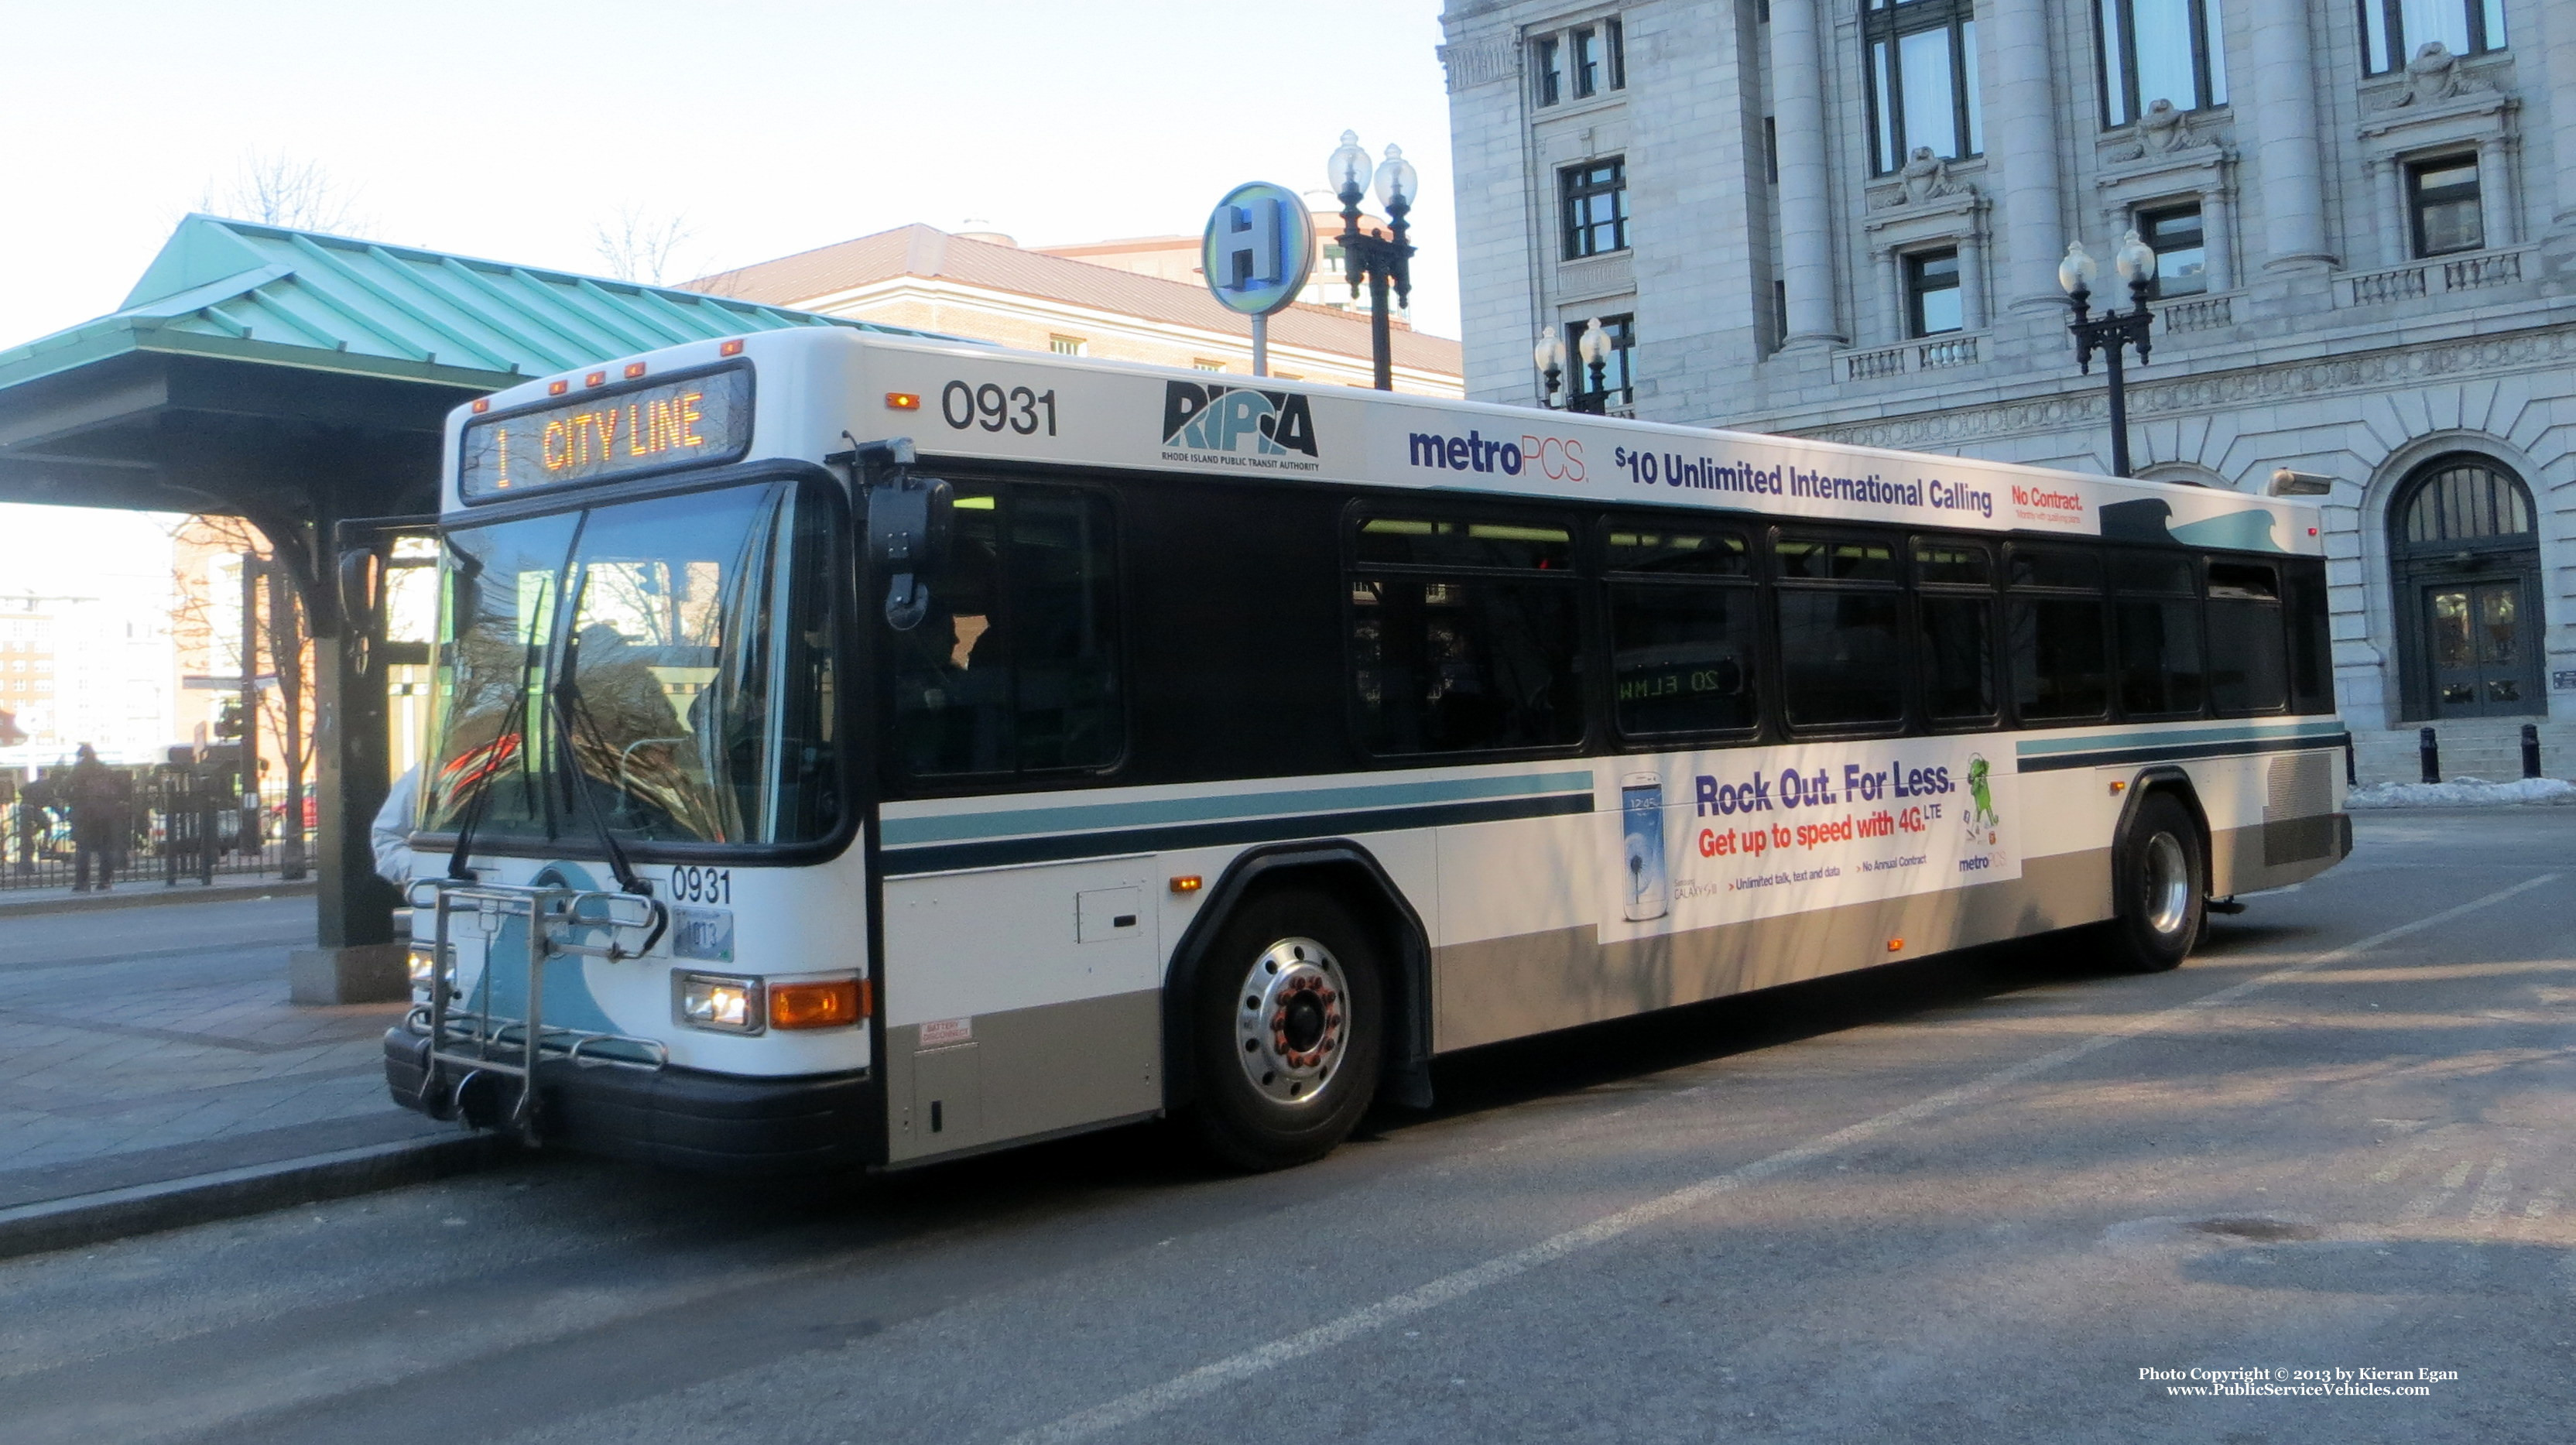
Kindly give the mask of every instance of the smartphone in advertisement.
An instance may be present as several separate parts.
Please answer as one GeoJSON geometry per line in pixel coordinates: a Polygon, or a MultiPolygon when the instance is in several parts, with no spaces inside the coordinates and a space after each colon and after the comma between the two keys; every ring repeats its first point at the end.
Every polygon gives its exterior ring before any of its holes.
{"type": "Polygon", "coordinates": [[[1631,922],[1664,918],[1669,908],[1669,887],[1665,847],[1662,784],[1658,774],[1633,774],[1622,779],[1621,799],[1623,850],[1620,879],[1624,900],[1623,916],[1631,922]]]}

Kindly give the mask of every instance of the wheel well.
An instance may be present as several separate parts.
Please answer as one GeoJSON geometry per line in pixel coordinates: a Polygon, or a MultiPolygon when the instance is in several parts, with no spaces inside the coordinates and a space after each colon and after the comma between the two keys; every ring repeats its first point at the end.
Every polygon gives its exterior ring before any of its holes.
{"type": "Polygon", "coordinates": [[[2205,810],[2187,773],[2170,766],[2145,770],[2133,782],[2114,839],[2114,879],[2119,858],[2125,853],[2131,828],[2148,798],[2161,795],[2173,797],[2191,818],[2201,841],[2201,884],[2204,896],[2214,896],[2214,863],[2211,844],[2211,830],[2205,810]]]}
{"type": "Polygon", "coordinates": [[[1385,970],[1385,995],[1389,1016],[1383,1067],[1387,1076],[1418,1074],[1429,1055],[1429,984],[1427,940],[1420,919],[1372,855],[1355,843],[1337,842],[1261,850],[1239,857],[1219,880],[1175,949],[1164,987],[1164,1045],[1166,1108],[1180,1108],[1196,1097],[1195,1056],[1190,1040],[1191,1004],[1210,950],[1232,915],[1253,899],[1287,889],[1306,888],[1329,894],[1347,907],[1377,946],[1385,970]]]}

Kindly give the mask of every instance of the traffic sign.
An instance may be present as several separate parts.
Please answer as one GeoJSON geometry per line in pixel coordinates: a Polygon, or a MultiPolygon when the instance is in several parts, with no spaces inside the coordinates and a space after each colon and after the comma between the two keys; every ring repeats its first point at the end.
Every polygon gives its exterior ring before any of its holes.
{"type": "Polygon", "coordinates": [[[1210,215],[1203,241],[1203,272],[1207,286],[1220,304],[1245,315],[1265,316],[1293,304],[1307,281],[1315,250],[1312,220],[1300,195],[1271,182],[1243,183],[1229,192],[1210,215]]]}

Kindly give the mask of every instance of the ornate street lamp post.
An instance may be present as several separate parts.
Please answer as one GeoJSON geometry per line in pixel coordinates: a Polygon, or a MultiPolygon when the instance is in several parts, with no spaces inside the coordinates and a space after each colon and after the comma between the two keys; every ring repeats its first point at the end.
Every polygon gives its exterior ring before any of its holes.
{"type": "Polygon", "coordinates": [[[1566,349],[1554,326],[1550,325],[1543,328],[1533,350],[1533,361],[1542,378],[1541,401],[1542,408],[1557,407],[1556,395],[1560,388],[1567,357],[1566,349]]]}
{"type": "Polygon", "coordinates": [[[1606,366],[1613,349],[1607,332],[1598,316],[1587,322],[1577,345],[1577,352],[1590,381],[1588,389],[1578,388],[1569,401],[1567,410],[1598,415],[1606,412],[1606,366]]]}
{"type": "Polygon", "coordinates": [[[1407,241],[1407,214],[1416,195],[1418,180],[1415,168],[1402,157],[1400,147],[1390,144],[1374,173],[1375,195],[1390,219],[1391,236],[1359,231],[1360,203],[1371,176],[1369,161],[1354,132],[1346,130],[1328,165],[1346,227],[1338,239],[1354,298],[1365,276],[1371,296],[1374,387],[1391,391],[1390,284],[1399,303],[1409,302],[1409,260],[1415,249],[1407,241]]]}
{"type": "Polygon", "coordinates": [[[2135,347],[2139,366],[2149,363],[2152,319],[2145,298],[2156,272],[2156,255],[2131,228],[2113,258],[2119,276],[2128,283],[2132,305],[2129,311],[2106,310],[2100,317],[2089,317],[2090,285],[2098,273],[2097,264],[2079,242],[2071,242],[2057,274],[2074,313],[2070,323],[2080,370],[2089,375],[2091,358],[2098,349],[2106,359],[2114,475],[2125,477],[2131,474],[2125,402],[2124,348],[2135,347]]]}

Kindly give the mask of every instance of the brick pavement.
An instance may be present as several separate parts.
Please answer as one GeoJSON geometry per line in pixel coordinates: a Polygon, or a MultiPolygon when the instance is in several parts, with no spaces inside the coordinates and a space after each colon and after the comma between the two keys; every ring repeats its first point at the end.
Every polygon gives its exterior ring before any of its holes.
{"type": "Polygon", "coordinates": [[[310,897],[246,897],[227,889],[218,897],[145,908],[55,914],[0,906],[0,1208],[371,1144],[454,1133],[393,1105],[384,1093],[379,1038],[405,1007],[399,1004],[310,1007],[287,1003],[286,954],[313,941],[310,897]]]}

